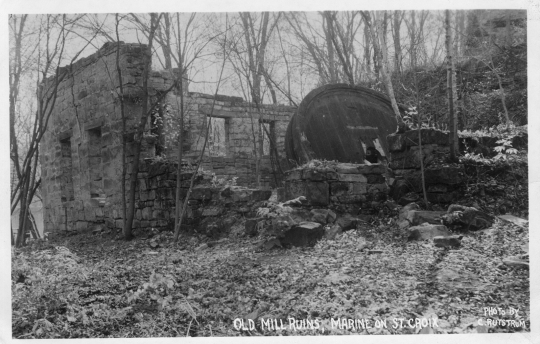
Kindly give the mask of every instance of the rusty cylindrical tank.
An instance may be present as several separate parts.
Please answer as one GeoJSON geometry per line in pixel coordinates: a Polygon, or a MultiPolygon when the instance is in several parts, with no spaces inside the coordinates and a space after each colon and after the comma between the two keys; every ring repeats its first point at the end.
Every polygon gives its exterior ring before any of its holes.
{"type": "MultiPolygon", "coordinates": [[[[285,141],[285,147],[287,158],[301,164],[314,159],[336,160],[340,162],[363,163],[366,156],[366,148],[375,147],[383,156],[387,156],[388,150],[386,136],[397,131],[397,122],[389,98],[379,92],[360,86],[352,86],[345,84],[331,84],[314,89],[303,100],[288,126],[285,141]]],[[[405,109],[399,108],[402,113],[405,109]]]]}

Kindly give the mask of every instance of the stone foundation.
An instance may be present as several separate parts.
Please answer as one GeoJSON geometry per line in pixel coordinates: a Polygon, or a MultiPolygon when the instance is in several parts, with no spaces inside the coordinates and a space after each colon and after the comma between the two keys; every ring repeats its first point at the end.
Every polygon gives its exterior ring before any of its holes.
{"type": "Polygon", "coordinates": [[[369,165],[344,163],[330,163],[324,166],[316,167],[308,166],[286,171],[283,192],[279,195],[280,201],[288,200],[301,196],[305,196],[309,205],[333,209],[340,213],[367,214],[375,213],[379,207],[380,203],[386,200],[388,192],[387,177],[386,179],[387,169],[384,164],[373,164],[369,165]]]}
{"type": "Polygon", "coordinates": [[[422,147],[420,150],[418,130],[411,130],[401,134],[397,133],[387,136],[390,155],[389,167],[393,170],[394,177],[392,197],[397,200],[409,192],[422,194],[421,160],[424,165],[425,183],[428,201],[435,203],[450,203],[457,198],[459,189],[464,179],[464,169],[462,165],[456,164],[448,164],[446,161],[449,154],[448,133],[434,129],[420,129],[422,147]]]}

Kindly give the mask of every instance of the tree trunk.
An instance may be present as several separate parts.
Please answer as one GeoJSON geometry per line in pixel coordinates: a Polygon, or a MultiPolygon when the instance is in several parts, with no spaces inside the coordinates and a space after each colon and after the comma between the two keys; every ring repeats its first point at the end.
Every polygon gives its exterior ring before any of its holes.
{"type": "Polygon", "coordinates": [[[451,21],[451,14],[450,10],[445,10],[445,23],[446,39],[447,61],[447,93],[448,99],[449,121],[449,127],[450,133],[449,137],[450,153],[450,160],[453,162],[457,161],[458,148],[457,127],[457,114],[455,110],[455,74],[453,56],[453,51],[451,21]]]}
{"type": "Polygon", "coordinates": [[[367,23],[365,23],[364,26],[364,61],[366,68],[366,72],[369,76],[372,72],[371,67],[370,44],[370,38],[369,27],[367,23]]]}
{"type": "Polygon", "coordinates": [[[333,46],[331,33],[332,25],[331,21],[328,20],[328,15],[330,15],[330,12],[325,12],[323,14],[322,13],[325,25],[323,27],[325,35],[327,49],[328,55],[329,72],[330,78],[330,83],[336,83],[338,80],[336,70],[335,58],[334,53],[334,46],[333,46]]]}
{"type": "Polygon", "coordinates": [[[401,61],[402,57],[401,56],[400,30],[401,22],[401,11],[397,10],[394,11],[393,26],[393,32],[394,50],[395,58],[394,65],[395,73],[399,75],[401,72],[401,61]]]}
{"type": "Polygon", "coordinates": [[[417,56],[416,51],[417,47],[416,38],[416,13],[413,9],[411,12],[411,27],[409,35],[410,35],[410,65],[412,66],[416,66],[417,64],[417,56]]]}
{"type": "MultiPolygon", "coordinates": [[[[372,23],[370,14],[366,11],[362,11],[366,25],[368,25],[371,33],[371,37],[375,50],[381,52],[375,55],[381,67],[381,74],[395,115],[398,123],[398,128],[400,128],[404,125],[395,97],[392,83],[387,66],[387,51],[386,46],[382,44],[385,41],[383,37],[383,24],[379,17],[379,14],[375,13],[375,23],[372,23]]],[[[384,12],[383,14],[382,13],[384,19],[384,12]]]]}
{"type": "Polygon", "coordinates": [[[122,209],[123,230],[124,236],[126,232],[127,207],[126,200],[126,176],[127,172],[126,165],[126,122],[124,102],[123,83],[122,73],[120,65],[120,51],[121,47],[120,44],[119,31],[118,29],[120,21],[119,22],[118,14],[115,14],[116,25],[115,26],[117,44],[116,59],[116,67],[118,75],[119,89],[120,93],[119,95],[121,116],[122,128],[120,133],[122,146],[121,158],[122,163],[121,176],[121,187],[122,209]]]}
{"type": "Polygon", "coordinates": [[[128,197],[128,204],[126,220],[124,228],[124,240],[130,240],[133,238],[132,229],[135,212],[135,196],[138,179],[138,174],[140,162],[141,145],[143,138],[145,129],[150,112],[148,110],[150,99],[148,90],[148,86],[150,74],[151,64],[152,49],[155,31],[159,22],[159,18],[155,13],[151,13],[151,20],[148,44],[144,56],[145,60],[143,74],[142,87],[143,91],[141,109],[140,121],[135,135],[132,168],[130,179],[130,187],[128,197]]]}

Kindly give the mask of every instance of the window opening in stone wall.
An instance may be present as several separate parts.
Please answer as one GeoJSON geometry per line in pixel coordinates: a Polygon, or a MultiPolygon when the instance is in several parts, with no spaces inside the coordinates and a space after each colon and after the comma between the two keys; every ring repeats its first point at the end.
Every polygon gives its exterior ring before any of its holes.
{"type": "Polygon", "coordinates": [[[91,198],[105,197],[103,189],[103,178],[102,155],[102,140],[101,129],[100,127],[88,130],[88,152],[89,164],[90,194],[91,198]]]}
{"type": "Polygon", "coordinates": [[[273,141],[275,143],[275,121],[268,121],[260,120],[260,132],[259,151],[261,155],[270,155],[272,146],[271,145],[273,141]]]}
{"type": "Polygon", "coordinates": [[[61,201],[65,202],[74,200],[73,177],[72,162],[71,146],[71,142],[70,138],[60,140],[61,154],[61,201]]]}
{"type": "Polygon", "coordinates": [[[207,148],[210,156],[217,157],[225,157],[227,154],[227,148],[229,132],[229,120],[226,118],[213,117],[207,116],[207,120],[211,120],[208,137],[207,148]]]}
{"type": "Polygon", "coordinates": [[[154,144],[155,148],[155,156],[161,156],[164,152],[165,148],[164,141],[164,133],[163,135],[164,127],[164,117],[168,109],[168,105],[163,105],[159,104],[156,108],[151,114],[151,120],[150,131],[151,139],[154,144]]]}

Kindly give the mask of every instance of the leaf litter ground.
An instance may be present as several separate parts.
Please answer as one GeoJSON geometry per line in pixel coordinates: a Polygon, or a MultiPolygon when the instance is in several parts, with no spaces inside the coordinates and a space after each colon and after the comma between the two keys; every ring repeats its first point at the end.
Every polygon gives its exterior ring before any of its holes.
{"type": "Polygon", "coordinates": [[[502,265],[503,258],[522,254],[528,243],[528,229],[497,221],[491,229],[465,234],[460,249],[452,250],[434,247],[430,242],[408,242],[404,234],[393,226],[381,225],[345,232],[334,240],[321,240],[315,247],[263,250],[257,238],[224,239],[202,245],[204,240],[188,236],[182,237],[178,245],[171,243],[171,233],[161,233],[151,239],[140,238],[127,242],[89,233],[64,238],[12,252],[13,334],[14,338],[139,337],[182,336],[224,336],[382,334],[497,332],[530,331],[529,270],[502,265]],[[291,318],[319,321],[317,328],[287,326],[283,329],[260,327],[261,320],[279,322],[288,325],[291,318]],[[393,319],[421,319],[436,319],[437,326],[425,327],[394,326],[393,319]],[[372,326],[345,328],[332,325],[332,319],[369,319],[372,326]],[[235,328],[234,319],[253,320],[257,327],[244,330],[235,328]],[[486,314],[486,308],[504,310],[506,314],[486,314]],[[521,320],[521,326],[511,326],[501,320],[521,320]],[[485,326],[488,317],[497,321],[495,326],[485,326]],[[517,315],[508,313],[509,308],[520,310],[517,315]],[[386,320],[387,326],[373,326],[386,320]]]}

